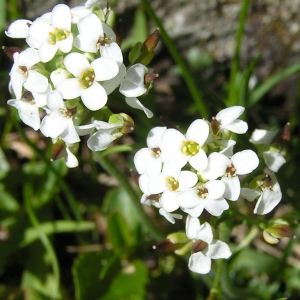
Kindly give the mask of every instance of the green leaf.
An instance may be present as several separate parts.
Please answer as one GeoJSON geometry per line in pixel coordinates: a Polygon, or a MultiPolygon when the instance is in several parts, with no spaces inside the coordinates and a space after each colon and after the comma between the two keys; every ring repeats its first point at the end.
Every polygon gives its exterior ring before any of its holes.
{"type": "Polygon", "coordinates": [[[6,191],[5,186],[3,183],[0,183],[0,211],[2,210],[8,212],[17,212],[19,209],[19,204],[17,200],[9,193],[6,191]]]}
{"type": "Polygon", "coordinates": [[[1,147],[0,148],[0,179],[4,178],[10,169],[10,165],[9,164],[1,147]]]}

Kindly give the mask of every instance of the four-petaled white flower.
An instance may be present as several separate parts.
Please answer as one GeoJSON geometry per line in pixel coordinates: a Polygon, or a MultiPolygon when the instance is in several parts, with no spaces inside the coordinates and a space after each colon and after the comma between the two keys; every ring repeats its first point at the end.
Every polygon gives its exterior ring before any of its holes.
{"type": "Polygon", "coordinates": [[[64,99],[73,99],[80,96],[85,106],[89,109],[94,111],[102,108],[107,103],[107,95],[105,90],[98,81],[103,81],[108,80],[114,77],[118,74],[119,68],[117,63],[111,59],[102,57],[96,59],[90,63],[84,55],[77,53],[71,53],[65,57],[64,64],[66,68],[76,78],[68,78],[57,85],[57,90],[61,92],[64,99]]]}
{"type": "Polygon", "coordinates": [[[66,108],[65,104],[61,95],[59,91],[53,91],[48,94],[47,99],[47,115],[43,118],[40,129],[43,134],[47,137],[56,138],[60,137],[64,142],[70,144],[75,143],[80,141],[79,135],[77,133],[72,119],[73,115],[72,111],[66,108]]]}
{"type": "Polygon", "coordinates": [[[215,152],[211,153],[208,158],[208,165],[206,169],[202,171],[202,175],[209,180],[213,180],[221,177],[221,180],[225,183],[226,187],[224,194],[224,197],[229,200],[237,200],[240,194],[240,183],[239,179],[237,175],[243,175],[248,174],[258,167],[259,161],[257,154],[251,150],[245,150],[240,152],[235,153],[230,159],[223,154],[215,152]]]}
{"type": "Polygon", "coordinates": [[[206,141],[208,137],[209,133],[209,127],[206,121],[199,119],[193,122],[189,127],[185,135],[175,129],[169,129],[164,133],[162,137],[162,141],[168,152],[172,153],[168,159],[168,163],[170,167],[178,170],[185,166],[187,162],[195,169],[199,171],[204,170],[207,166],[208,160],[205,152],[202,147],[206,141]]]}
{"type": "Polygon", "coordinates": [[[186,223],[186,233],[188,238],[194,241],[192,249],[192,253],[189,259],[188,266],[191,271],[202,274],[206,274],[210,272],[211,268],[211,260],[214,259],[228,258],[232,255],[230,249],[226,243],[216,239],[214,239],[212,230],[211,225],[206,222],[201,225],[199,219],[188,216],[186,223]]]}
{"type": "Polygon", "coordinates": [[[241,134],[245,133],[248,129],[248,127],[247,123],[237,118],[244,112],[245,108],[241,106],[231,106],[233,107],[226,108],[222,110],[217,114],[215,118],[218,122],[221,130],[227,130],[236,133],[241,134]]]}
{"type": "Polygon", "coordinates": [[[51,15],[51,23],[47,22],[43,19],[38,19],[33,22],[29,29],[29,38],[27,39],[27,43],[34,48],[38,48],[41,61],[44,62],[49,62],[55,55],[58,49],[64,53],[67,53],[71,51],[73,44],[73,36],[71,32],[71,13],[70,9],[67,5],[61,4],[57,4],[53,9],[51,15]]]}
{"type": "Polygon", "coordinates": [[[188,214],[193,217],[199,217],[202,213],[204,209],[208,211],[211,215],[216,216],[220,216],[223,212],[223,211],[228,209],[229,205],[223,197],[225,190],[225,185],[222,181],[218,180],[213,180],[208,182],[201,186],[197,186],[189,190],[182,192],[178,194],[177,199],[181,209],[188,214]]]}

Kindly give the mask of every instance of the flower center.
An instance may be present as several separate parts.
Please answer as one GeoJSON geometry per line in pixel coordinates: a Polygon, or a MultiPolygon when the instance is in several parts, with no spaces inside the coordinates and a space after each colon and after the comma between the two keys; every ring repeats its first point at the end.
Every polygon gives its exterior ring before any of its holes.
{"type": "Polygon", "coordinates": [[[202,186],[197,189],[197,193],[200,198],[205,199],[208,195],[208,190],[203,186],[202,186]]]}
{"type": "Polygon", "coordinates": [[[193,156],[197,154],[200,150],[200,145],[197,143],[193,141],[183,141],[181,151],[186,155],[191,155],[193,156]]]}
{"type": "Polygon", "coordinates": [[[20,71],[24,76],[28,76],[28,70],[26,66],[18,66],[18,68],[20,71]]]}
{"type": "Polygon", "coordinates": [[[97,43],[96,47],[98,51],[100,48],[100,46],[109,46],[113,38],[112,37],[108,38],[110,37],[100,37],[97,42],[97,43]]]}
{"type": "Polygon", "coordinates": [[[71,118],[74,114],[74,110],[65,109],[61,108],[60,111],[64,117],[69,118],[71,118]]]}
{"type": "Polygon", "coordinates": [[[151,148],[152,154],[153,156],[157,158],[160,157],[161,153],[161,149],[157,147],[158,148],[151,148]]]}
{"type": "Polygon", "coordinates": [[[50,32],[48,33],[50,37],[49,38],[49,42],[51,45],[55,45],[57,41],[61,41],[66,39],[70,34],[70,32],[66,30],[63,30],[57,28],[57,26],[54,30],[54,32],[50,32]]]}
{"type": "Polygon", "coordinates": [[[227,177],[231,178],[237,175],[235,173],[236,171],[236,170],[232,164],[230,164],[227,168],[226,170],[225,177],[227,177]]]}
{"type": "Polygon", "coordinates": [[[201,240],[198,240],[193,244],[192,249],[192,253],[196,253],[201,251],[205,249],[208,245],[207,243],[201,240]]]}
{"type": "Polygon", "coordinates": [[[85,89],[89,87],[93,84],[95,77],[94,69],[90,68],[83,72],[82,73],[82,77],[77,80],[80,82],[82,88],[85,89]]]}
{"type": "Polygon", "coordinates": [[[167,183],[167,187],[171,190],[173,191],[177,191],[177,190],[179,187],[179,182],[173,177],[170,176],[166,178],[167,183]]]}

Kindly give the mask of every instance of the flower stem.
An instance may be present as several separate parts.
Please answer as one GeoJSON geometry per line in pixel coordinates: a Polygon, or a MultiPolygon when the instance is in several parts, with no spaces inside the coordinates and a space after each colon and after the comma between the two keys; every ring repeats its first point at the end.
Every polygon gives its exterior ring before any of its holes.
{"type": "Polygon", "coordinates": [[[140,220],[140,223],[143,224],[143,228],[152,235],[154,239],[159,240],[163,238],[163,236],[153,224],[149,217],[145,212],[140,202],[140,199],[131,185],[127,177],[117,168],[116,164],[112,163],[108,157],[103,155],[101,152],[95,152],[95,154],[99,163],[106,172],[117,179],[120,184],[127,194],[130,200],[132,205],[135,210],[137,215],[140,220]]]}
{"type": "Polygon", "coordinates": [[[181,56],[175,46],[174,43],[166,31],[162,23],[152,8],[148,0],[141,0],[142,3],[146,11],[150,17],[159,29],[160,30],[160,34],[162,38],[172,57],[181,70],[182,76],[184,79],[194,100],[196,106],[202,117],[203,118],[208,119],[208,110],[202,97],[188,68],[186,63],[183,60],[181,56]]]}

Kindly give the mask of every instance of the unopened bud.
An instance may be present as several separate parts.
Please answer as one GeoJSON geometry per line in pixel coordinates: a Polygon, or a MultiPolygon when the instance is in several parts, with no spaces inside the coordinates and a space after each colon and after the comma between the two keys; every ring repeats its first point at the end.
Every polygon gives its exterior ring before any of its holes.
{"type": "Polygon", "coordinates": [[[150,84],[154,81],[153,80],[159,77],[159,75],[155,73],[147,73],[145,76],[144,80],[146,85],[149,84],[150,84]]]}
{"type": "Polygon", "coordinates": [[[284,127],[282,131],[281,137],[283,140],[290,141],[291,134],[290,129],[290,123],[287,123],[284,127]]]}
{"type": "Polygon", "coordinates": [[[123,118],[123,126],[121,130],[121,131],[123,134],[130,133],[134,130],[134,122],[132,118],[128,115],[124,113],[120,113],[119,115],[123,118]]]}
{"type": "Polygon", "coordinates": [[[2,46],[2,49],[11,60],[13,60],[13,57],[14,53],[18,52],[19,53],[23,52],[22,51],[22,49],[18,47],[8,47],[2,46]]]}
{"type": "Polygon", "coordinates": [[[147,50],[147,52],[150,52],[154,50],[158,43],[159,39],[159,29],[157,29],[144,41],[143,48],[144,46],[147,50]]]}
{"type": "Polygon", "coordinates": [[[211,123],[211,127],[214,134],[217,134],[219,130],[220,126],[220,124],[216,118],[214,117],[212,117],[211,123]]]}
{"type": "Polygon", "coordinates": [[[52,152],[51,161],[54,161],[61,158],[66,154],[65,144],[61,139],[54,144],[52,148],[52,152]]]}
{"type": "Polygon", "coordinates": [[[167,240],[162,240],[157,243],[157,244],[152,247],[155,250],[159,250],[165,252],[174,252],[175,248],[175,244],[174,244],[169,240],[165,239],[167,240]]]}

